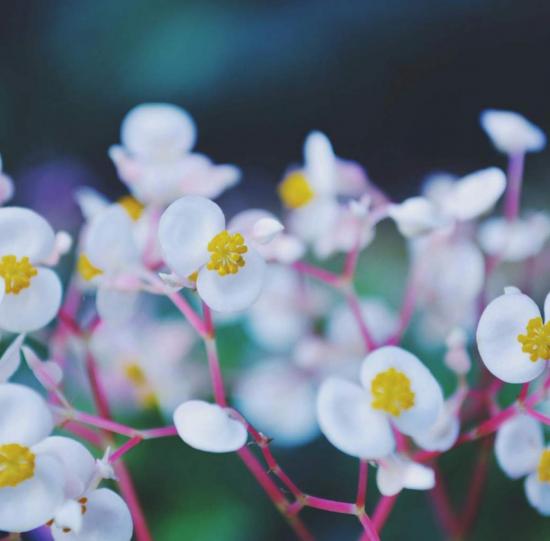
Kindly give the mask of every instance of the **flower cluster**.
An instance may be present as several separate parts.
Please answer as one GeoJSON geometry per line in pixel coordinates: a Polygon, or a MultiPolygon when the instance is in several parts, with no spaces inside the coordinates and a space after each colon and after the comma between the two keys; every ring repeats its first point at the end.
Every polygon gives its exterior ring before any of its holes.
{"type": "MultiPolygon", "coordinates": [[[[178,436],[191,448],[214,453],[236,452],[301,539],[315,539],[299,515],[304,506],[356,516],[364,539],[376,541],[402,489],[429,490],[448,536],[465,537],[473,521],[472,512],[451,509],[441,483],[437,458],[463,444],[485,437],[470,496],[479,495],[493,433],[495,458],[508,477],[525,477],[526,500],[542,515],[550,515],[550,448],[544,444],[550,383],[550,293],[541,312],[536,300],[545,297],[537,278],[547,275],[550,217],[543,209],[519,213],[525,154],[542,150],[547,142],[542,131],[516,112],[489,110],[481,114],[481,125],[496,149],[509,157],[508,171],[493,166],[458,177],[444,172],[427,176],[420,195],[396,203],[368,177],[361,165],[337,157],[327,136],[315,130],[305,138],[302,163],[285,171],[277,188],[283,211],[280,217],[265,209],[246,209],[228,217],[213,199],[238,183],[241,173],[234,165],[216,165],[204,155],[193,152],[198,130],[187,112],[172,104],[142,104],[130,111],[122,122],[121,143],[108,151],[128,194],[114,202],[87,186],[74,193],[85,222],[75,237],[76,264],[65,291],[53,267],[72,249],[73,239],[30,209],[8,206],[0,207],[0,331],[15,334],[0,360],[0,531],[18,533],[44,527],[56,541],[115,541],[153,539],[123,457],[147,439],[178,436]],[[342,501],[316,497],[298,487],[277,462],[271,448],[303,445],[319,437],[360,463],[356,500],[342,501]],[[399,308],[381,295],[382,287],[364,295],[361,261],[372,262],[378,239],[406,246],[410,266],[399,308]],[[217,328],[239,324],[250,340],[250,352],[226,386],[216,339],[217,328]],[[167,423],[159,428],[139,429],[118,422],[118,415],[156,409],[167,423]],[[375,469],[380,499],[375,510],[366,510],[365,496],[368,470],[375,469]],[[513,403],[505,406],[499,393],[505,384],[522,384],[513,403]],[[116,480],[120,493],[99,486],[104,479],[116,480]],[[74,396],[81,396],[94,412],[76,408],[74,396]],[[35,352],[37,341],[45,341],[46,361],[35,352]],[[444,371],[452,384],[441,385],[439,375],[444,371]],[[116,436],[127,438],[118,448],[116,436]]],[[[13,196],[13,181],[0,171],[0,206],[13,196]]],[[[401,274],[401,266],[387,260],[383,270],[401,274]]]]}

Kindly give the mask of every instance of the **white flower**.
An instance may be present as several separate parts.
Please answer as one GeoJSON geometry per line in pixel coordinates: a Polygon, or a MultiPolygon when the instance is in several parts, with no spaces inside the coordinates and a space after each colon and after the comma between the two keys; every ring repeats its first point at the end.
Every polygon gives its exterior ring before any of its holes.
{"type": "Polygon", "coordinates": [[[184,281],[196,272],[197,292],[207,305],[214,310],[222,312],[234,312],[244,310],[253,304],[259,296],[263,285],[266,264],[263,258],[241,232],[226,229],[224,214],[218,205],[206,198],[194,196],[186,196],[171,204],[161,217],[159,228],[159,238],[164,259],[167,265],[184,281]]]}
{"type": "Polygon", "coordinates": [[[13,180],[8,176],[2,172],[2,158],[0,155],[0,205],[4,204],[12,198],[14,194],[14,187],[13,180]]]}
{"type": "Polygon", "coordinates": [[[53,271],[40,265],[53,253],[55,246],[55,233],[43,218],[33,211],[18,207],[0,207],[0,328],[17,333],[33,331],[45,326],[55,317],[60,306],[62,291],[61,282],[53,271]]]}
{"type": "Polygon", "coordinates": [[[63,502],[65,481],[63,467],[58,458],[49,454],[42,446],[47,445],[48,437],[53,428],[53,418],[46,403],[35,391],[20,385],[5,383],[0,385],[0,410],[2,414],[0,418],[0,530],[12,532],[27,531],[42,525],[52,518],[55,510],[63,502]]]}
{"type": "Polygon", "coordinates": [[[432,489],[435,485],[435,475],[433,469],[395,454],[392,455],[380,460],[376,478],[378,488],[382,495],[387,496],[393,496],[397,494],[404,488],[418,490],[427,490],[432,489]]]}
{"type": "Polygon", "coordinates": [[[26,335],[21,334],[15,338],[5,351],[0,359],[0,384],[7,381],[16,372],[20,365],[21,355],[21,348],[26,335]]]}
{"type": "Polygon", "coordinates": [[[491,218],[481,225],[478,235],[480,245],[487,254],[498,257],[506,261],[520,261],[539,254],[550,236],[550,220],[545,213],[533,213],[523,219],[519,218],[513,221],[509,221],[504,218],[491,218]]]}
{"type": "Polygon", "coordinates": [[[448,178],[432,180],[426,185],[426,196],[421,196],[410,198],[399,204],[389,206],[389,216],[394,219],[401,234],[407,237],[416,237],[438,229],[449,227],[455,223],[468,221],[476,218],[488,212],[495,204],[504,192],[506,185],[506,177],[500,169],[491,167],[467,175],[457,180],[453,181],[448,178]]]}
{"type": "Polygon", "coordinates": [[[260,362],[246,371],[238,382],[235,393],[235,398],[240,409],[255,427],[267,436],[274,439],[274,444],[286,446],[300,445],[311,441],[319,432],[316,416],[316,391],[309,375],[283,359],[268,359],[260,362]]]}
{"type": "Polygon", "coordinates": [[[395,444],[392,428],[392,424],[404,434],[411,435],[419,433],[434,423],[443,404],[442,392],[437,382],[430,372],[415,356],[400,348],[388,346],[376,350],[365,358],[361,371],[361,387],[353,383],[337,378],[330,378],[322,384],[318,395],[317,406],[318,419],[322,432],[333,445],[343,452],[363,459],[373,459],[385,457],[394,450],[395,444]]]}
{"type": "Polygon", "coordinates": [[[196,449],[209,452],[222,453],[236,451],[245,445],[247,440],[247,431],[242,422],[232,417],[230,410],[223,408],[219,405],[197,400],[193,400],[182,403],[174,412],[174,423],[179,435],[184,442],[196,449]]]}
{"type": "Polygon", "coordinates": [[[480,118],[481,126],[487,134],[498,151],[510,155],[528,152],[537,152],[543,149],[546,144],[546,137],[542,130],[529,121],[520,114],[510,111],[490,109],[482,112],[480,118]]]}
{"type": "Polygon", "coordinates": [[[523,383],[533,380],[543,372],[550,357],[550,293],[545,299],[545,321],[535,302],[516,288],[506,288],[505,293],[492,301],[485,309],[480,319],[477,331],[477,343],[481,358],[488,370],[501,380],[510,383],[523,383]]]}
{"type": "Polygon", "coordinates": [[[190,152],[196,140],[196,130],[194,122],[186,111],[174,105],[159,103],[138,105],[127,114],[122,124],[121,133],[122,146],[112,146],[109,152],[121,179],[125,183],[136,198],[144,203],[150,203],[163,206],[167,205],[183,195],[198,195],[214,198],[239,181],[240,173],[236,167],[229,165],[215,165],[206,156],[190,152]]]}

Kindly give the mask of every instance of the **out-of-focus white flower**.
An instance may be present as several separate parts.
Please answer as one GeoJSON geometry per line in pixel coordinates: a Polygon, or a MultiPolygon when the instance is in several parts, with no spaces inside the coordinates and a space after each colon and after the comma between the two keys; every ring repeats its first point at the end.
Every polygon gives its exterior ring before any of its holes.
{"type": "Polygon", "coordinates": [[[235,393],[235,397],[239,408],[250,422],[265,435],[274,439],[274,444],[286,446],[300,445],[311,441],[319,432],[316,416],[316,389],[308,374],[289,362],[282,359],[269,359],[262,361],[251,368],[240,378],[235,393]]]}
{"type": "Polygon", "coordinates": [[[550,516],[550,447],[545,447],[542,427],[537,421],[526,415],[517,415],[503,424],[496,433],[495,452],[498,464],[508,476],[514,479],[526,476],[524,485],[527,499],[532,506],[541,514],[545,516],[550,516]]]}
{"type": "Polygon", "coordinates": [[[330,378],[322,384],[318,395],[317,406],[318,419],[322,432],[332,444],[344,453],[364,459],[375,459],[387,456],[394,450],[395,442],[392,430],[392,423],[404,434],[414,435],[433,425],[443,405],[443,395],[438,383],[426,367],[412,354],[398,347],[389,346],[378,349],[366,357],[361,368],[361,386],[339,378],[330,378]]]}
{"type": "Polygon", "coordinates": [[[471,360],[467,349],[468,339],[468,334],[461,328],[457,327],[452,329],[446,339],[447,350],[445,354],[445,363],[449,369],[459,375],[466,375],[469,371],[471,367],[471,360]]]}
{"type": "Polygon", "coordinates": [[[0,207],[0,328],[17,333],[33,331],[45,326],[55,317],[60,306],[62,291],[61,283],[56,273],[42,265],[54,251],[55,243],[55,235],[49,224],[38,214],[28,209],[17,207],[0,207]]]}
{"type": "Polygon", "coordinates": [[[444,181],[439,180],[436,187],[433,181],[428,184],[426,195],[410,198],[399,204],[390,206],[388,213],[390,217],[394,219],[401,234],[407,237],[416,237],[438,229],[447,228],[458,222],[465,222],[476,218],[486,213],[493,207],[505,190],[506,184],[506,177],[500,169],[491,167],[467,175],[453,182],[446,177],[444,181]]]}
{"type": "Polygon", "coordinates": [[[110,147],[109,154],[117,169],[119,176],[136,198],[144,203],[165,206],[184,195],[197,195],[214,198],[238,182],[240,175],[239,169],[231,165],[215,165],[204,155],[190,152],[196,140],[196,130],[194,122],[186,111],[174,105],[159,103],[138,105],[127,114],[123,121],[121,129],[121,146],[110,147]]]}
{"type": "Polygon", "coordinates": [[[541,252],[550,235],[550,220],[545,213],[539,212],[530,215],[523,219],[519,218],[513,221],[509,221],[504,218],[491,218],[481,225],[478,235],[480,244],[484,251],[491,256],[496,256],[505,261],[521,261],[527,258],[535,256],[541,252]]]}
{"type": "Polygon", "coordinates": [[[57,388],[63,377],[63,372],[61,367],[55,361],[41,361],[34,351],[29,346],[23,346],[21,348],[28,366],[38,380],[46,389],[51,390],[57,388]]]}
{"type": "Polygon", "coordinates": [[[497,150],[503,153],[511,155],[519,154],[527,152],[537,152],[542,150],[546,144],[546,137],[542,130],[518,113],[510,111],[489,109],[482,112],[480,118],[481,125],[484,130],[497,150]]]}
{"type": "Polygon", "coordinates": [[[0,531],[19,532],[27,531],[42,525],[52,518],[55,509],[63,502],[65,478],[61,461],[44,449],[54,425],[52,416],[46,402],[34,391],[18,384],[2,383],[0,387],[0,410],[2,414],[0,418],[0,531]]]}
{"type": "Polygon", "coordinates": [[[308,135],[304,144],[304,168],[291,170],[280,183],[278,190],[283,204],[290,210],[289,221],[290,230],[305,241],[311,243],[317,255],[321,257],[327,257],[336,251],[346,251],[350,248],[341,244],[356,243],[358,238],[363,247],[370,241],[370,229],[366,227],[348,207],[340,205],[337,196],[358,197],[366,191],[366,177],[357,174],[357,167],[350,167],[348,162],[341,161],[335,156],[330,142],[326,136],[320,132],[315,131],[308,135]]]}
{"type": "Polygon", "coordinates": [[[0,384],[9,380],[10,377],[16,372],[20,365],[21,355],[21,348],[26,335],[19,334],[12,342],[5,351],[0,359],[0,384]]]}
{"type": "Polygon", "coordinates": [[[13,181],[7,174],[3,173],[2,168],[3,164],[1,154],[0,156],[0,205],[4,204],[12,198],[14,194],[14,186],[13,181]]]}
{"type": "Polygon", "coordinates": [[[247,430],[242,422],[234,418],[229,410],[223,408],[219,405],[197,400],[193,400],[182,403],[174,412],[174,423],[179,435],[184,442],[196,449],[209,452],[222,453],[236,451],[245,445],[247,440],[247,430]]]}
{"type": "Polygon", "coordinates": [[[399,493],[402,489],[427,490],[432,489],[435,485],[435,476],[434,471],[430,468],[421,464],[412,461],[396,454],[393,454],[380,460],[376,478],[378,488],[382,495],[387,496],[393,496],[399,493]]]}
{"type": "Polygon", "coordinates": [[[90,347],[101,371],[105,375],[103,379],[113,403],[123,407],[148,406],[158,406],[165,414],[170,415],[178,404],[183,400],[195,397],[202,387],[207,375],[202,365],[191,363],[188,357],[196,341],[196,337],[192,330],[179,322],[171,321],[154,321],[148,318],[135,318],[122,325],[111,325],[103,323],[95,330],[90,340],[90,347]]]}
{"type": "Polygon", "coordinates": [[[488,370],[501,380],[510,383],[523,383],[533,380],[543,372],[550,357],[550,293],[546,298],[544,310],[544,320],[538,307],[534,301],[516,288],[505,288],[505,294],[494,299],[485,309],[481,316],[477,330],[477,343],[481,358],[488,370]]]}
{"type": "Polygon", "coordinates": [[[240,232],[226,229],[224,214],[217,204],[203,197],[186,196],[171,204],[161,217],[159,228],[159,238],[165,262],[183,281],[196,273],[196,285],[198,294],[211,309],[221,312],[235,312],[244,310],[253,304],[260,294],[264,281],[266,264],[264,259],[253,246],[252,242],[240,232]]]}

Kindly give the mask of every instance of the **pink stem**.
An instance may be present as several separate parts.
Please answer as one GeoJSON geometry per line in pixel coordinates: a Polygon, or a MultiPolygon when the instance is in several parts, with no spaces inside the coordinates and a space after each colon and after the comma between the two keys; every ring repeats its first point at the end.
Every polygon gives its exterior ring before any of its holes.
{"type": "Polygon", "coordinates": [[[74,410],[70,412],[72,420],[94,426],[108,432],[126,436],[131,438],[137,435],[139,431],[133,428],[111,420],[112,419],[97,416],[83,412],[74,410]]]}
{"type": "Polygon", "coordinates": [[[227,401],[224,386],[215,339],[207,336],[204,340],[206,349],[210,374],[215,400],[220,406],[227,407],[227,401]]]}
{"type": "Polygon", "coordinates": [[[347,300],[353,315],[359,328],[362,337],[367,351],[373,351],[377,346],[367,326],[362,314],[361,307],[360,303],[355,293],[351,293],[347,296],[347,300]]]}
{"type": "Polygon", "coordinates": [[[97,433],[90,429],[75,422],[69,421],[61,424],[60,428],[65,430],[88,442],[97,447],[101,448],[103,443],[102,437],[97,433]]]}
{"type": "Polygon", "coordinates": [[[409,325],[415,310],[416,294],[417,285],[416,284],[416,269],[411,268],[403,296],[399,317],[399,322],[398,329],[394,335],[386,342],[390,345],[396,345],[400,343],[403,336],[409,325]]]}
{"type": "Polygon", "coordinates": [[[184,316],[192,327],[196,330],[198,334],[204,337],[207,333],[204,323],[198,314],[193,309],[186,299],[177,292],[166,293],[168,297],[176,307],[184,316]]]}
{"type": "Polygon", "coordinates": [[[138,445],[144,440],[139,436],[135,436],[129,440],[115,451],[109,458],[110,463],[115,463],[119,459],[125,454],[138,445]]]}
{"type": "Polygon", "coordinates": [[[295,263],[291,266],[301,273],[307,274],[329,285],[334,286],[339,286],[341,283],[341,277],[331,272],[316,266],[310,264],[305,262],[300,261],[295,263]]]}
{"type": "Polygon", "coordinates": [[[363,509],[365,505],[367,489],[368,475],[368,462],[364,460],[360,459],[359,462],[358,485],[357,490],[356,504],[359,509],[363,509]]]}
{"type": "Polygon", "coordinates": [[[354,515],[356,512],[356,507],[354,503],[344,502],[306,495],[305,498],[305,504],[306,506],[331,512],[354,515]]]}
{"type": "Polygon", "coordinates": [[[140,435],[145,439],[153,439],[157,438],[170,437],[178,435],[177,430],[175,426],[169,426],[165,427],[141,430],[140,435]]]}
{"type": "Polygon", "coordinates": [[[395,504],[397,499],[397,495],[393,496],[382,496],[377,505],[373,514],[372,521],[374,526],[379,533],[381,531],[395,504]]]}
{"type": "Polygon", "coordinates": [[[433,467],[436,474],[436,483],[433,489],[429,493],[435,508],[437,517],[440,521],[445,533],[452,537],[458,532],[458,524],[455,516],[452,510],[452,506],[448,498],[447,493],[440,474],[439,468],[434,464],[433,467]]]}
{"type": "Polygon", "coordinates": [[[550,426],[550,418],[535,410],[531,407],[527,406],[525,408],[525,412],[529,415],[543,424],[550,426]]]}
{"type": "Polygon", "coordinates": [[[380,541],[380,538],[376,529],[372,521],[366,513],[361,513],[358,517],[365,531],[360,539],[363,541],[380,541]]]}
{"type": "Polygon", "coordinates": [[[523,179],[524,159],[524,153],[523,153],[509,155],[508,174],[508,183],[505,201],[504,214],[508,221],[513,221],[518,218],[519,213],[521,193],[523,179]]]}

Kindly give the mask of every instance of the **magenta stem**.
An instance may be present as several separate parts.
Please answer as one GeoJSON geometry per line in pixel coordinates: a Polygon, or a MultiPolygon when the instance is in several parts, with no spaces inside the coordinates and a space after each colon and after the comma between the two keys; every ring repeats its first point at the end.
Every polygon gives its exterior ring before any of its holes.
{"type": "Polygon", "coordinates": [[[372,336],[367,326],[362,313],[360,303],[356,294],[353,292],[347,295],[347,300],[350,308],[358,326],[367,351],[371,351],[376,349],[377,345],[372,336]]]}
{"type": "Polygon", "coordinates": [[[175,426],[168,426],[164,427],[150,429],[140,430],[139,433],[143,439],[151,439],[169,437],[179,435],[175,426]]]}
{"type": "Polygon", "coordinates": [[[141,443],[144,440],[139,436],[135,436],[129,440],[115,451],[112,454],[109,458],[110,463],[114,463],[115,462],[132,449],[141,443]]]}
{"type": "Polygon", "coordinates": [[[390,345],[396,345],[400,343],[405,332],[409,325],[415,310],[417,284],[416,283],[416,270],[413,265],[409,272],[399,315],[399,324],[396,332],[386,343],[390,345]]]}
{"type": "Polygon", "coordinates": [[[341,277],[338,275],[324,269],[315,266],[305,262],[300,261],[293,264],[293,268],[300,272],[311,276],[325,283],[334,287],[341,285],[341,277]]]}
{"type": "Polygon", "coordinates": [[[525,408],[525,412],[529,415],[543,424],[550,426],[550,418],[535,410],[531,407],[527,406],[525,408]]]}
{"type": "Polygon", "coordinates": [[[204,337],[207,333],[204,322],[202,320],[183,296],[176,292],[165,293],[175,306],[183,315],[191,326],[195,329],[198,334],[204,337]]]}
{"type": "Polygon", "coordinates": [[[216,342],[214,338],[206,337],[204,341],[206,349],[210,374],[214,395],[216,403],[223,407],[227,407],[227,401],[225,393],[224,384],[219,361],[216,342]]]}
{"type": "Polygon", "coordinates": [[[359,459],[358,485],[357,490],[356,505],[359,509],[363,509],[365,505],[366,500],[368,477],[368,462],[365,460],[359,459]]]}
{"type": "Polygon", "coordinates": [[[397,500],[397,495],[393,496],[385,496],[381,497],[378,503],[372,516],[372,522],[377,531],[380,532],[389,516],[397,500]]]}
{"type": "Polygon", "coordinates": [[[523,181],[524,159],[524,153],[519,153],[509,155],[508,172],[508,183],[505,201],[504,214],[508,221],[513,221],[518,218],[519,213],[522,185],[523,181]]]}
{"type": "Polygon", "coordinates": [[[372,521],[366,513],[362,513],[357,516],[364,529],[364,532],[360,539],[362,541],[380,541],[380,538],[376,529],[372,521]]]}
{"type": "Polygon", "coordinates": [[[306,495],[305,498],[305,505],[314,508],[337,513],[355,515],[357,511],[355,504],[353,503],[344,502],[306,495]]]}
{"type": "Polygon", "coordinates": [[[429,493],[430,497],[432,501],[438,518],[445,533],[451,538],[457,534],[459,529],[458,524],[446,491],[439,469],[436,464],[432,465],[436,475],[436,483],[433,489],[429,493]]]}

